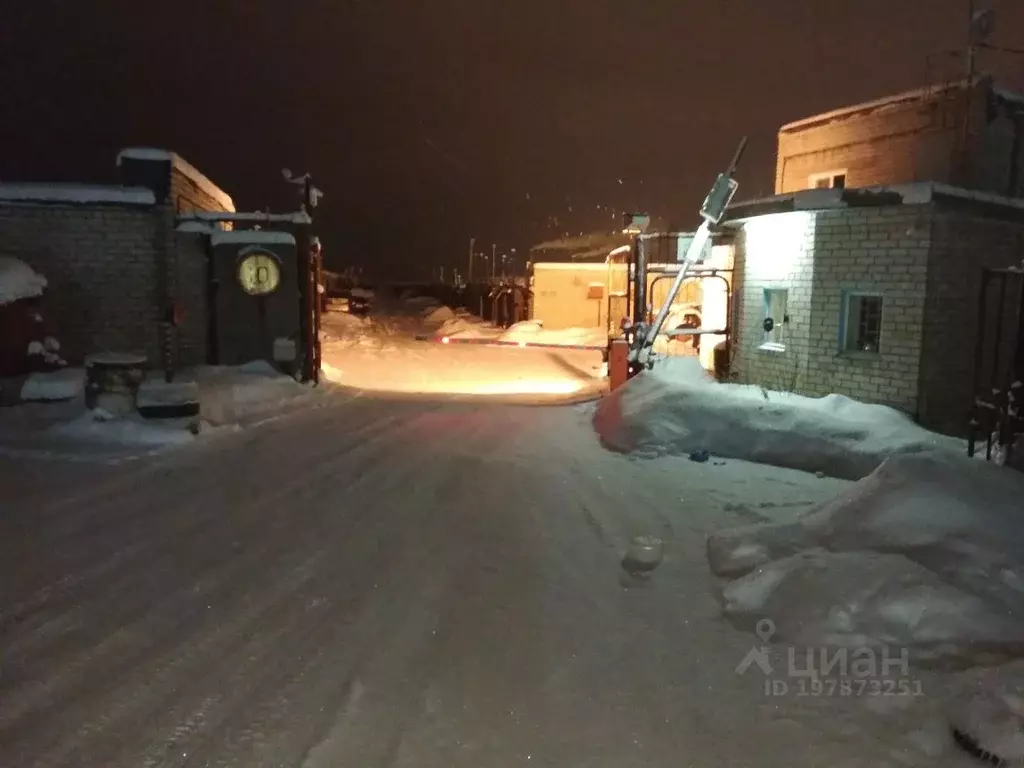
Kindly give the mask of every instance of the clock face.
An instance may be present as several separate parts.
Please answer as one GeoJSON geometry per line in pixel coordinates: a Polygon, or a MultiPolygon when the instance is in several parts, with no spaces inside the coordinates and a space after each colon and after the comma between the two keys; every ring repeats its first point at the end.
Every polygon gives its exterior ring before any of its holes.
{"type": "Polygon", "coordinates": [[[240,261],[238,269],[238,279],[241,286],[246,293],[256,296],[269,294],[278,288],[280,281],[280,268],[277,260],[272,254],[258,252],[249,254],[240,261]]]}

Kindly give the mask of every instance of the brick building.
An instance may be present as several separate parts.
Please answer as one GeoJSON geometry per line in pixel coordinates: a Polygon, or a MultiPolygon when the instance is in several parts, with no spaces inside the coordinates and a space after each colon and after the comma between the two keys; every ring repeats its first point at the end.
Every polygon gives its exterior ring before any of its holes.
{"type": "Polygon", "coordinates": [[[931,181],[1013,197],[1024,191],[1024,98],[997,87],[989,77],[973,80],[928,87],[806,118],[782,127],[779,131],[775,194],[782,194],[809,188],[847,187],[856,188],[931,181]]]}
{"type": "Polygon", "coordinates": [[[732,373],[742,382],[812,396],[840,393],[864,401],[886,404],[911,414],[927,427],[954,434],[965,432],[971,402],[981,268],[1020,265],[1024,256],[1024,200],[979,193],[930,182],[874,190],[820,189],[801,191],[732,206],[722,233],[733,242],[736,275],[732,373]]]}
{"type": "Polygon", "coordinates": [[[197,211],[222,212],[235,210],[231,198],[181,157],[161,150],[130,149],[117,156],[121,183],[104,185],[0,183],[0,255],[19,259],[47,278],[48,286],[43,301],[44,313],[62,344],[64,357],[74,364],[93,351],[143,352],[153,363],[161,360],[162,324],[171,305],[177,305],[181,322],[178,335],[181,364],[206,363],[207,335],[207,262],[204,238],[176,230],[178,214],[197,211]]]}

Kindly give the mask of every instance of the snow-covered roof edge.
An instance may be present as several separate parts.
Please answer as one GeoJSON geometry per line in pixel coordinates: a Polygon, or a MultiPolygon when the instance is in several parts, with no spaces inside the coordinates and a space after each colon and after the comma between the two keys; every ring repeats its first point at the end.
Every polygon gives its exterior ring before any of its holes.
{"type": "Polygon", "coordinates": [[[217,212],[196,211],[179,214],[179,221],[192,220],[210,222],[241,222],[264,223],[288,223],[302,225],[307,225],[312,223],[311,217],[303,211],[281,214],[272,214],[257,212],[217,212]]]}
{"type": "MultiPolygon", "coordinates": [[[[779,130],[779,134],[859,113],[894,105],[904,102],[927,99],[952,90],[961,90],[968,86],[968,80],[960,80],[949,83],[934,84],[869,101],[843,107],[837,109],[803,118],[783,125],[779,130]]],[[[976,85],[980,80],[976,78],[972,84],[976,85]]]]}
{"type": "Polygon", "coordinates": [[[217,231],[214,225],[196,220],[186,220],[179,223],[176,227],[176,232],[187,233],[212,235],[217,231]]]}
{"type": "Polygon", "coordinates": [[[108,204],[154,205],[156,201],[153,191],[144,187],[128,187],[113,185],[90,185],[74,183],[0,182],[0,201],[35,203],[108,204]]]}
{"type": "Polygon", "coordinates": [[[729,206],[727,213],[727,223],[733,223],[762,214],[773,207],[779,211],[807,211],[857,207],[862,207],[871,196],[878,196],[878,205],[921,205],[931,203],[939,197],[983,203],[1024,212],[1024,199],[967,189],[937,182],[917,182],[906,184],[858,188],[836,189],[807,189],[764,198],[742,201],[729,206]],[[845,199],[853,196],[860,197],[859,205],[852,205],[845,199]],[[894,195],[900,198],[898,203],[891,200],[894,195]]]}
{"type": "Polygon", "coordinates": [[[197,169],[176,153],[166,150],[155,148],[136,147],[123,149],[117,156],[117,165],[121,166],[123,159],[169,161],[173,167],[194,183],[204,192],[229,211],[235,211],[234,204],[230,196],[197,169]]]}
{"type": "Polygon", "coordinates": [[[211,237],[211,244],[215,246],[219,244],[285,244],[296,245],[294,235],[286,232],[261,230],[233,230],[214,232],[211,237]]]}

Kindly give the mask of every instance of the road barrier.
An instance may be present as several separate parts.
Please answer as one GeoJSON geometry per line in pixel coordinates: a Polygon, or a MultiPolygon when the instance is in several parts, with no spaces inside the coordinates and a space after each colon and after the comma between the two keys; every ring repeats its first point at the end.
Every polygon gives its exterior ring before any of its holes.
{"type": "Polygon", "coordinates": [[[446,336],[417,335],[415,340],[446,344],[470,344],[482,346],[528,348],[570,349],[605,352],[606,345],[575,345],[520,341],[511,341],[494,339],[446,336]]]}

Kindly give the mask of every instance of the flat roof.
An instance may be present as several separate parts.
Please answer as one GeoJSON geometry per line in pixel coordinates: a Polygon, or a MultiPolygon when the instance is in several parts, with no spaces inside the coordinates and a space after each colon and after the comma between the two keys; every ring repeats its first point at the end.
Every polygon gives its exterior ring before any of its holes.
{"type": "Polygon", "coordinates": [[[128,187],[116,185],[104,185],[72,183],[0,182],[0,201],[30,203],[91,205],[89,204],[122,205],[154,205],[156,201],[152,191],[144,187],[128,187]]]}
{"type": "MultiPolygon", "coordinates": [[[[967,85],[967,79],[948,83],[927,86],[899,93],[874,100],[851,105],[791,122],[784,125],[779,129],[779,133],[787,132],[840,118],[862,112],[889,107],[912,101],[923,101],[951,90],[963,90],[967,85]]],[[[974,85],[981,81],[975,80],[974,85]]]]}
{"type": "Polygon", "coordinates": [[[981,206],[990,210],[1000,210],[1005,214],[1024,215],[1024,199],[1005,196],[962,188],[935,182],[919,182],[909,184],[861,188],[831,189],[809,189],[735,203],[727,209],[725,223],[733,223],[757,216],[780,212],[807,211],[901,205],[919,205],[937,202],[951,202],[955,204],[981,206]]]}

